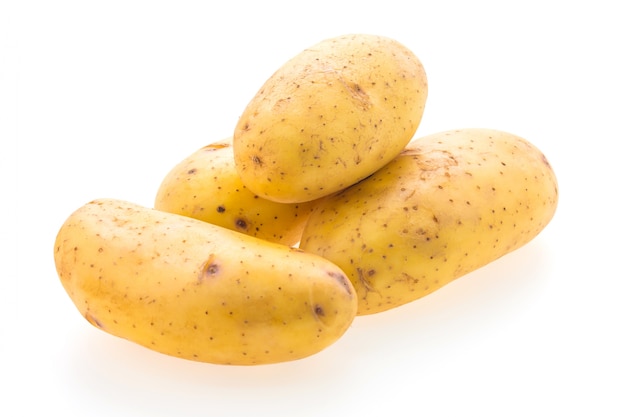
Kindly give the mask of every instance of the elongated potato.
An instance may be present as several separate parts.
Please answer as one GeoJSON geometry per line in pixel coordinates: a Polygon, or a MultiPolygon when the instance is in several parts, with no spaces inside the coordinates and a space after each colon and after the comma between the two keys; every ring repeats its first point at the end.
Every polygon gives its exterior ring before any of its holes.
{"type": "Polygon", "coordinates": [[[233,139],[236,166],[243,182],[253,193],[271,200],[286,203],[309,201],[334,193],[368,176],[399,154],[415,133],[423,114],[428,88],[424,68],[413,52],[395,40],[375,35],[353,34],[324,40],[300,53],[287,62],[268,79],[246,107],[235,128],[233,139]]]}
{"type": "Polygon", "coordinates": [[[504,132],[487,129],[464,129],[434,134],[414,140],[396,159],[368,178],[336,195],[323,199],[311,215],[302,237],[301,248],[325,257],[342,268],[353,282],[359,298],[358,314],[371,314],[402,305],[431,293],[457,278],[503,256],[529,242],[547,225],[555,213],[558,197],[558,189],[555,175],[545,156],[533,145],[520,137],[504,132]]]}
{"type": "Polygon", "coordinates": [[[337,340],[349,327],[356,313],[356,297],[350,282],[339,268],[325,259],[284,245],[268,242],[191,218],[147,208],[120,200],[102,199],[88,203],[72,213],[59,230],[53,251],[56,267],[63,286],[82,315],[97,328],[165,354],[191,360],[222,364],[251,365],[295,360],[319,352],[337,340]]]}
{"type": "Polygon", "coordinates": [[[260,197],[250,192],[242,182],[236,170],[233,156],[232,137],[221,141],[215,142],[195,151],[171,169],[163,180],[157,192],[154,205],[156,209],[191,217],[266,240],[292,246],[299,241],[307,218],[311,211],[313,202],[286,204],[274,202],[260,197]]]}

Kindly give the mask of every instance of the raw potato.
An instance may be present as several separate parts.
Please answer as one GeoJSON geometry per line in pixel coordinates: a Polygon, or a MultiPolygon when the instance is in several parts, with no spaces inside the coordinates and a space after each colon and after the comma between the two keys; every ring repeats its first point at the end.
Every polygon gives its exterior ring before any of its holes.
{"type": "Polygon", "coordinates": [[[82,315],[93,325],[109,333],[129,340],[161,353],[191,360],[222,364],[251,365],[295,360],[318,352],[335,342],[349,327],[356,313],[356,298],[350,282],[339,268],[323,258],[283,245],[268,242],[191,218],[155,210],[120,200],[104,199],[88,203],[70,215],[60,229],[54,246],[54,260],[63,286],[82,315]]]}
{"type": "Polygon", "coordinates": [[[246,107],[235,128],[233,140],[236,166],[243,183],[255,194],[274,201],[292,203],[314,200],[341,190],[368,176],[398,155],[414,135],[421,120],[427,95],[427,78],[422,64],[410,50],[395,40],[375,35],[356,34],[327,39],[303,51],[287,62],[270,77],[246,107]]]}
{"type": "Polygon", "coordinates": [[[300,248],[327,258],[344,270],[354,284],[359,300],[358,315],[381,312],[407,303],[429,294],[455,279],[491,262],[529,242],[547,225],[555,213],[558,197],[556,177],[545,156],[529,142],[509,133],[486,129],[465,129],[439,133],[416,139],[392,162],[365,180],[319,203],[310,217],[302,237],[300,248]]]}
{"type": "Polygon", "coordinates": [[[292,246],[299,242],[304,225],[313,206],[313,202],[289,204],[278,203],[259,197],[248,190],[242,182],[236,170],[233,157],[232,138],[227,138],[197,150],[174,167],[164,178],[157,192],[155,203],[156,209],[191,217],[266,240],[292,246]]]}

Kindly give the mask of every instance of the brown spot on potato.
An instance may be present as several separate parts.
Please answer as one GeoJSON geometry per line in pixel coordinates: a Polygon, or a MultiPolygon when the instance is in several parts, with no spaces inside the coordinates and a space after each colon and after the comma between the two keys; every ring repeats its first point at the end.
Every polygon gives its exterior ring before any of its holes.
{"type": "Polygon", "coordinates": [[[210,254],[208,259],[203,265],[200,272],[198,279],[201,283],[205,279],[215,277],[220,271],[220,265],[216,262],[214,254],[210,254]]]}
{"type": "Polygon", "coordinates": [[[236,225],[237,229],[244,231],[248,230],[248,224],[245,219],[239,218],[235,220],[235,227],[236,225]]]}
{"type": "Polygon", "coordinates": [[[367,277],[362,268],[356,268],[356,270],[358,277],[359,281],[363,286],[365,288],[366,292],[373,291],[374,291],[374,286],[373,288],[372,284],[370,280],[368,275],[367,277]]]}
{"type": "Polygon", "coordinates": [[[405,272],[402,272],[402,280],[408,284],[418,284],[419,282],[419,278],[416,278],[409,274],[405,272]]]}
{"type": "Polygon", "coordinates": [[[542,153],[541,155],[541,159],[544,164],[552,170],[552,168],[546,156],[542,153]]]}
{"type": "Polygon", "coordinates": [[[104,329],[104,327],[102,323],[94,316],[89,312],[86,312],[84,316],[87,321],[94,326],[100,328],[100,329],[104,329]]]}
{"type": "Polygon", "coordinates": [[[362,109],[368,109],[371,105],[370,99],[367,93],[363,90],[359,84],[355,83],[346,83],[346,87],[347,87],[353,99],[359,104],[362,109]]]}
{"type": "Polygon", "coordinates": [[[224,206],[221,205],[217,207],[217,212],[222,213],[226,211],[224,210],[226,210],[224,206]]]}
{"type": "Polygon", "coordinates": [[[335,271],[328,271],[327,274],[331,277],[335,279],[347,290],[348,294],[352,295],[352,286],[348,278],[343,274],[339,273],[335,271]]]}

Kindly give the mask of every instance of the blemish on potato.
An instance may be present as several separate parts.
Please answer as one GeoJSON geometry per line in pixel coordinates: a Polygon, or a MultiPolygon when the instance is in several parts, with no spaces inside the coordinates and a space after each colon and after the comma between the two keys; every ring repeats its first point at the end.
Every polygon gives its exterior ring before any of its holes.
{"type": "Polygon", "coordinates": [[[348,278],[344,275],[334,271],[328,271],[327,274],[331,277],[337,280],[340,284],[344,286],[344,287],[351,296],[352,294],[352,285],[348,278]]]}
{"type": "Polygon", "coordinates": [[[237,229],[244,231],[248,230],[248,224],[245,219],[239,218],[235,220],[235,224],[237,229]]]}
{"type": "Polygon", "coordinates": [[[104,329],[104,327],[102,323],[94,316],[89,312],[86,312],[84,316],[87,321],[96,327],[101,328],[99,329],[104,329]]]}
{"type": "Polygon", "coordinates": [[[366,290],[367,292],[372,291],[374,291],[374,287],[372,285],[370,281],[364,272],[362,268],[357,267],[356,270],[358,277],[359,281],[363,286],[366,290]]]}
{"type": "Polygon", "coordinates": [[[214,277],[216,275],[220,272],[220,268],[219,264],[215,260],[215,255],[211,253],[209,257],[201,269],[198,279],[201,283],[205,279],[214,277]]]}

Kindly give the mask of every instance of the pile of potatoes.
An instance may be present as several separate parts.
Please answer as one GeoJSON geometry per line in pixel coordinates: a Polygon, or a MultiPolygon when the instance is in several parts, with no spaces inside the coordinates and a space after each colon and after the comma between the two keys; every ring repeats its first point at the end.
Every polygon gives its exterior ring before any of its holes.
{"type": "Polygon", "coordinates": [[[245,107],[231,135],[193,152],[165,175],[151,208],[115,199],[96,199],[75,210],[62,225],[55,240],[54,259],[61,282],[80,313],[97,328],[167,355],[216,364],[249,365],[290,361],[313,355],[334,343],[348,330],[356,316],[378,313],[412,302],[530,242],[548,224],[557,209],[558,189],[554,172],[542,152],[526,140],[510,133],[488,129],[458,129],[415,138],[424,110],[428,88],[424,67],[414,53],[396,40],[376,35],[356,34],[327,39],[301,52],[278,69],[245,107]]]}

